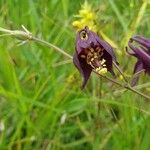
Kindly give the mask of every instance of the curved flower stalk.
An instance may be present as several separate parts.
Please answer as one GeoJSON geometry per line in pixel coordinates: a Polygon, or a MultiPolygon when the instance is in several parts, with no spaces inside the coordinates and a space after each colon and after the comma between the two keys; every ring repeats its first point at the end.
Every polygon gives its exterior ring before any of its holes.
{"type": "Polygon", "coordinates": [[[83,78],[83,80],[81,88],[83,89],[85,86],[88,80],[93,68],[96,72],[100,73],[104,73],[108,71],[113,75],[115,75],[113,69],[112,65],[113,61],[117,63],[113,48],[105,41],[99,38],[97,34],[88,29],[88,27],[85,27],[85,28],[79,31],[78,31],[76,39],[76,50],[73,59],[73,61],[76,67],[77,67],[83,78]]]}
{"type": "Polygon", "coordinates": [[[128,51],[128,48],[127,51],[128,53],[133,56],[137,58],[137,61],[135,65],[134,70],[133,72],[135,77],[133,79],[131,82],[131,86],[135,86],[139,78],[139,73],[143,71],[149,75],[150,75],[150,39],[144,38],[146,37],[139,36],[135,36],[133,37],[132,37],[128,43],[129,47],[132,51],[128,51]]]}

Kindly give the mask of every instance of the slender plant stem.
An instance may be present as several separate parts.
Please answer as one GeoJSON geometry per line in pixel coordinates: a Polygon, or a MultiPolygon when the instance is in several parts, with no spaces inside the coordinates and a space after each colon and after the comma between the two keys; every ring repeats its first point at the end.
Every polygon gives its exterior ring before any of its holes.
{"type": "Polygon", "coordinates": [[[95,71],[92,72],[94,72],[100,76],[110,81],[115,84],[120,86],[133,92],[149,100],[150,100],[150,97],[147,95],[143,94],[143,93],[138,91],[132,87],[128,84],[122,84],[119,82],[113,79],[100,74],[95,71]]]}
{"type": "MultiPolygon", "coordinates": [[[[140,85],[134,86],[134,90],[135,88],[136,90],[144,88],[150,86],[150,82],[146,83],[140,85]]],[[[114,91],[114,94],[122,93],[126,91],[127,89],[124,88],[119,90],[114,91]]]]}
{"type": "MultiPolygon", "coordinates": [[[[23,31],[17,30],[8,30],[0,27],[0,32],[8,33],[8,35],[12,35],[17,37],[18,39],[18,37],[24,40],[25,41],[33,41],[44,45],[50,48],[52,48],[58,52],[62,53],[62,54],[70,59],[73,59],[73,57],[69,54],[60,48],[50,43],[38,38],[33,36],[32,33],[30,33],[23,25],[23,31]]],[[[116,63],[113,62],[113,63],[124,78],[126,82],[127,83],[123,84],[115,80],[100,74],[93,70],[93,72],[94,72],[100,76],[110,81],[115,84],[127,89],[149,100],[150,100],[150,97],[149,96],[142,93],[138,91],[129,85],[128,82],[124,76],[122,72],[116,63]]]]}
{"type": "Polygon", "coordinates": [[[6,35],[13,35],[17,37],[18,38],[20,38],[24,40],[24,41],[28,40],[29,41],[33,41],[38,43],[43,44],[48,47],[51,48],[52,48],[58,52],[62,53],[63,55],[71,59],[73,59],[73,57],[69,54],[65,52],[65,51],[54,45],[48,42],[46,42],[46,41],[33,36],[32,33],[31,33],[23,26],[22,26],[24,31],[16,30],[11,30],[5,29],[0,27],[0,32],[9,33],[6,35]]]}
{"type": "Polygon", "coordinates": [[[52,48],[61,53],[67,57],[71,59],[73,59],[73,57],[69,54],[65,52],[65,51],[54,45],[41,39],[34,37],[33,36],[31,40],[35,41],[36,42],[46,45],[48,47],[52,48]]]}
{"type": "Polygon", "coordinates": [[[113,61],[113,63],[114,65],[122,76],[125,82],[128,83],[128,81],[122,71],[116,63],[116,62],[113,61]]]}

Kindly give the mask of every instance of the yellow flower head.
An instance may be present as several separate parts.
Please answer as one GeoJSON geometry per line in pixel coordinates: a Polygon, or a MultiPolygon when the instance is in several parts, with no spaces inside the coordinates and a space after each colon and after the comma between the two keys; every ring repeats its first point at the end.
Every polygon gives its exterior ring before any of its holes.
{"type": "Polygon", "coordinates": [[[98,73],[101,74],[106,74],[107,72],[107,68],[102,68],[101,71],[100,69],[98,73]]]}
{"type": "Polygon", "coordinates": [[[106,74],[108,71],[106,67],[106,63],[105,65],[106,60],[104,59],[102,59],[100,63],[101,63],[101,67],[96,68],[95,71],[100,74],[106,74]]]}
{"type": "Polygon", "coordinates": [[[95,31],[93,32],[97,32],[97,28],[95,22],[97,17],[94,11],[92,10],[91,5],[90,6],[86,0],[85,3],[81,6],[81,10],[79,10],[79,14],[75,16],[76,18],[77,16],[78,20],[73,21],[72,25],[78,30],[79,30],[85,27],[86,26],[88,26],[90,30],[95,31]]]}

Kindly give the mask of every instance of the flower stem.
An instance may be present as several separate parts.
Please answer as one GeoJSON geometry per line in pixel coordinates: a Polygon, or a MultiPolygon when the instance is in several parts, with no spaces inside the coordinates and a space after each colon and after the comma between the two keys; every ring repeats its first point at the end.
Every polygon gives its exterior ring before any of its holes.
{"type": "Polygon", "coordinates": [[[100,76],[110,81],[115,84],[120,86],[133,92],[149,100],[150,100],[150,97],[149,96],[144,94],[141,92],[140,92],[132,87],[128,84],[122,84],[119,82],[113,79],[100,74],[95,71],[92,72],[94,72],[100,76]]]}
{"type": "Polygon", "coordinates": [[[43,44],[48,47],[52,48],[61,53],[65,56],[71,59],[73,59],[73,57],[69,54],[65,52],[65,51],[54,45],[41,39],[34,37],[32,37],[32,40],[39,43],[43,44]]]}
{"type": "MultiPolygon", "coordinates": [[[[31,33],[23,26],[24,31],[20,30],[8,30],[0,27],[0,32],[3,32],[8,34],[9,35],[15,36],[16,38],[20,38],[25,41],[33,41],[44,45],[57,51],[58,52],[59,52],[65,56],[72,60],[73,58],[72,56],[60,48],[54,45],[39,38],[33,36],[32,33],[31,33]]],[[[113,63],[124,78],[126,82],[126,84],[125,85],[115,80],[100,74],[95,71],[92,72],[94,72],[100,76],[110,81],[115,84],[127,89],[149,100],[150,100],[150,97],[149,96],[142,93],[138,91],[129,85],[128,82],[124,76],[122,72],[116,63],[113,62],[113,63]]]]}
{"type": "Polygon", "coordinates": [[[122,76],[125,82],[128,83],[128,81],[122,71],[116,63],[116,62],[113,61],[113,63],[116,68],[122,76]]]}

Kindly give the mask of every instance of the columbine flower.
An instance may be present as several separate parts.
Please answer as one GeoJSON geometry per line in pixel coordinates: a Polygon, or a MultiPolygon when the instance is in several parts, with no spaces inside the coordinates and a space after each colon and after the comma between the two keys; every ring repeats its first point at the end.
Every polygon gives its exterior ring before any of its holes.
{"type": "Polygon", "coordinates": [[[94,31],[95,33],[97,30],[97,28],[95,23],[96,21],[96,17],[97,19],[96,13],[92,10],[91,5],[90,6],[86,0],[85,2],[82,6],[81,10],[79,10],[79,14],[75,16],[76,18],[77,16],[78,20],[75,20],[72,24],[77,30],[81,30],[82,29],[86,26],[88,26],[90,30],[94,31]]]}
{"type": "Polygon", "coordinates": [[[137,61],[134,68],[134,72],[135,76],[131,82],[131,85],[134,86],[135,86],[139,78],[139,74],[142,70],[146,71],[144,72],[150,75],[150,39],[144,38],[146,37],[139,36],[135,36],[133,37],[132,37],[128,43],[129,46],[132,51],[132,52],[127,51],[130,55],[135,56],[137,59],[137,61]],[[139,45],[134,45],[137,44],[139,45]]]}
{"type": "Polygon", "coordinates": [[[104,73],[108,71],[112,73],[113,76],[114,74],[112,66],[112,61],[114,61],[117,63],[115,55],[112,47],[106,42],[99,38],[97,34],[88,29],[88,27],[85,27],[85,28],[79,31],[78,31],[76,39],[76,50],[73,59],[73,61],[75,65],[76,66],[83,77],[82,89],[84,88],[91,73],[92,69],[99,73],[104,73]]]}

